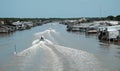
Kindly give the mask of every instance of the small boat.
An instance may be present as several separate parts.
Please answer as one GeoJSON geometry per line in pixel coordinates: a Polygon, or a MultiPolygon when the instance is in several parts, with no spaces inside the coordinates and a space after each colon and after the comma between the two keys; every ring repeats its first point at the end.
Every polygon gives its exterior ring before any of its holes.
{"type": "Polygon", "coordinates": [[[42,36],[41,35],[40,41],[44,41],[44,37],[42,36]]]}

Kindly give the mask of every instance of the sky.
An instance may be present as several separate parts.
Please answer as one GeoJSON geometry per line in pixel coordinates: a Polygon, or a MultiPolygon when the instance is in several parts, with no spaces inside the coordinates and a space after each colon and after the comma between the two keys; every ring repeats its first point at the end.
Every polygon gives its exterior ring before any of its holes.
{"type": "Polygon", "coordinates": [[[28,18],[66,18],[83,17],[105,17],[111,15],[115,16],[120,15],[120,0],[0,0],[0,17],[7,17],[28,18]]]}

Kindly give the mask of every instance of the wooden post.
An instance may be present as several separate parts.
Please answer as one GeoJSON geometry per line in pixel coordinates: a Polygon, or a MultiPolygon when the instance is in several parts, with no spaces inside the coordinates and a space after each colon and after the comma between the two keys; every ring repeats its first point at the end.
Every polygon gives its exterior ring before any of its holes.
{"type": "Polygon", "coordinates": [[[14,47],[15,52],[14,50],[14,54],[16,55],[17,53],[16,48],[16,44],[14,47]]]}

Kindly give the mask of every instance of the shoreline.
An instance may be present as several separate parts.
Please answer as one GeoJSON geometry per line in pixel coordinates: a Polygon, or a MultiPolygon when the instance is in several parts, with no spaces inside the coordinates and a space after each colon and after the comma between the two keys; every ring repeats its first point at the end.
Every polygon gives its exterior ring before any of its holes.
{"type": "Polygon", "coordinates": [[[22,22],[18,21],[16,22],[12,22],[11,25],[4,24],[0,25],[0,35],[3,34],[8,34],[13,33],[17,31],[22,31],[30,29],[34,27],[44,25],[42,24],[51,23],[48,21],[39,22],[25,21],[20,21],[22,22]]]}

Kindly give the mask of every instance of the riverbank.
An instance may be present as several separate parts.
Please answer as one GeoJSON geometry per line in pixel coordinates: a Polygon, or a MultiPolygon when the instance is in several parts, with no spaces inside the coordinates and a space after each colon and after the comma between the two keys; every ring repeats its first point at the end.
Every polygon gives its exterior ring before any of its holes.
{"type": "Polygon", "coordinates": [[[95,22],[86,23],[74,24],[75,22],[73,24],[69,23],[65,24],[67,25],[66,30],[70,32],[85,32],[87,34],[96,34],[96,35],[100,41],[107,41],[109,44],[111,42],[119,44],[120,42],[120,21],[93,21],[95,22]]]}
{"type": "Polygon", "coordinates": [[[2,34],[5,33],[3,34],[7,33],[11,33],[17,31],[21,31],[25,30],[30,29],[33,27],[40,26],[44,24],[51,22],[48,20],[43,21],[39,20],[40,21],[21,21],[11,22],[10,24],[6,23],[3,21],[1,21],[2,24],[0,26],[0,34],[2,34]]]}

